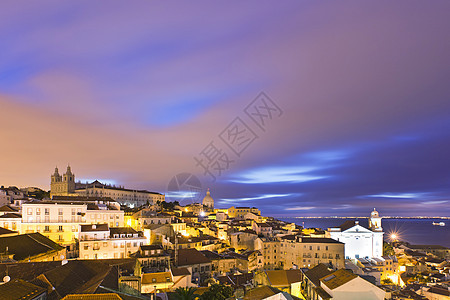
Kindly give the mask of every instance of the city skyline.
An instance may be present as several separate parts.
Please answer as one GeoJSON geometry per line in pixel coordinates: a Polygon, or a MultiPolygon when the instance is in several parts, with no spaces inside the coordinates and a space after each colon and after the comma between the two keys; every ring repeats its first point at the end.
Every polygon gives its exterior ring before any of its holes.
{"type": "Polygon", "coordinates": [[[0,138],[3,142],[0,152],[0,185],[35,186],[48,190],[55,165],[63,172],[69,162],[78,180],[98,180],[132,189],[145,189],[167,194],[171,180],[181,173],[193,174],[200,180],[202,194],[209,187],[217,207],[256,206],[267,216],[367,216],[375,206],[381,215],[417,216],[450,216],[450,141],[449,62],[447,32],[449,3],[442,1],[427,3],[412,1],[369,3],[309,3],[287,2],[275,6],[252,2],[224,5],[199,2],[195,5],[174,5],[139,2],[131,7],[122,2],[112,1],[107,7],[99,3],[42,1],[25,5],[9,2],[0,4],[0,37],[4,44],[0,58],[0,138]],[[199,159],[213,145],[218,147],[226,166],[213,178],[202,169],[199,159]],[[229,146],[231,132],[238,127],[249,129],[238,149],[229,146]],[[252,113],[252,105],[265,98],[264,125],[252,113]]]}

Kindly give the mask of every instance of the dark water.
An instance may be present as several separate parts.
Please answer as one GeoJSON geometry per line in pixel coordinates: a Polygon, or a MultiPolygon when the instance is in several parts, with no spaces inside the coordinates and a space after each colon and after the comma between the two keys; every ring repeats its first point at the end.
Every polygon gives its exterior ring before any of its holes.
{"type": "MultiPolygon", "coordinates": [[[[450,247],[450,220],[434,219],[382,219],[382,224],[385,240],[390,240],[389,235],[394,232],[399,236],[398,240],[406,241],[412,244],[425,244],[440,245],[450,247]],[[447,226],[435,226],[431,224],[434,222],[444,222],[447,226]]],[[[340,225],[347,220],[358,220],[363,227],[368,227],[368,218],[356,219],[321,218],[280,218],[284,221],[298,224],[308,228],[319,228],[326,229],[330,227],[335,227],[340,225]]]]}

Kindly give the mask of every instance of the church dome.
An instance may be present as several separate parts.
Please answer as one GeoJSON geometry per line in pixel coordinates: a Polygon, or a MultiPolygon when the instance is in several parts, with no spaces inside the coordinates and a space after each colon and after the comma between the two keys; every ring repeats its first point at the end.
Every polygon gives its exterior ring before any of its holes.
{"type": "Polygon", "coordinates": [[[206,195],[203,199],[202,204],[211,208],[215,207],[214,206],[214,201],[210,194],[210,192],[208,188],[206,195]]]}
{"type": "Polygon", "coordinates": [[[375,207],[374,209],[371,213],[371,217],[379,217],[379,215],[378,211],[376,211],[375,207]]]}

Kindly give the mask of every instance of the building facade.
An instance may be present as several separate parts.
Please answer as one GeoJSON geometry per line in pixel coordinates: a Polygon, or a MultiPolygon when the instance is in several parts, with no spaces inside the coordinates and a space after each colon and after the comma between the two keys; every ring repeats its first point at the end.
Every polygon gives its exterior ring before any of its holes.
{"type": "Polygon", "coordinates": [[[369,219],[369,228],[366,228],[360,225],[358,221],[347,221],[339,227],[330,228],[328,232],[331,238],[345,244],[345,254],[346,258],[351,259],[377,257],[383,257],[383,230],[381,226],[381,218],[378,213],[374,208],[369,219]]]}
{"type": "Polygon", "coordinates": [[[143,190],[133,190],[122,187],[118,187],[111,185],[104,184],[98,181],[97,180],[91,183],[83,183],[75,181],[75,174],[71,171],[71,167],[68,165],[66,173],[60,175],[57,166],[54,172],[51,176],[51,189],[50,196],[76,196],[110,198],[116,201],[122,205],[133,207],[149,204],[151,205],[155,204],[159,201],[164,201],[166,197],[162,194],[143,190]]]}

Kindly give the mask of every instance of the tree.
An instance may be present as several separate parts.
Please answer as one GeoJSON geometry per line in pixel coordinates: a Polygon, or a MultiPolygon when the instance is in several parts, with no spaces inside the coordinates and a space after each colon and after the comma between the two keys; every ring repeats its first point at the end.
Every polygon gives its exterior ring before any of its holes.
{"type": "Polygon", "coordinates": [[[391,244],[390,244],[386,242],[384,242],[383,245],[383,255],[387,256],[388,255],[394,255],[394,250],[391,244]]]}
{"type": "Polygon", "coordinates": [[[386,278],[382,280],[382,283],[385,285],[392,285],[393,283],[393,282],[390,278],[386,278]]]}
{"type": "Polygon", "coordinates": [[[191,287],[187,288],[180,288],[182,287],[175,289],[175,298],[179,300],[193,300],[198,296],[195,294],[196,288],[191,287]]]}
{"type": "Polygon", "coordinates": [[[224,300],[228,298],[233,296],[233,290],[231,287],[223,285],[216,284],[212,284],[208,289],[208,290],[201,295],[200,299],[205,300],[224,300]]]}

